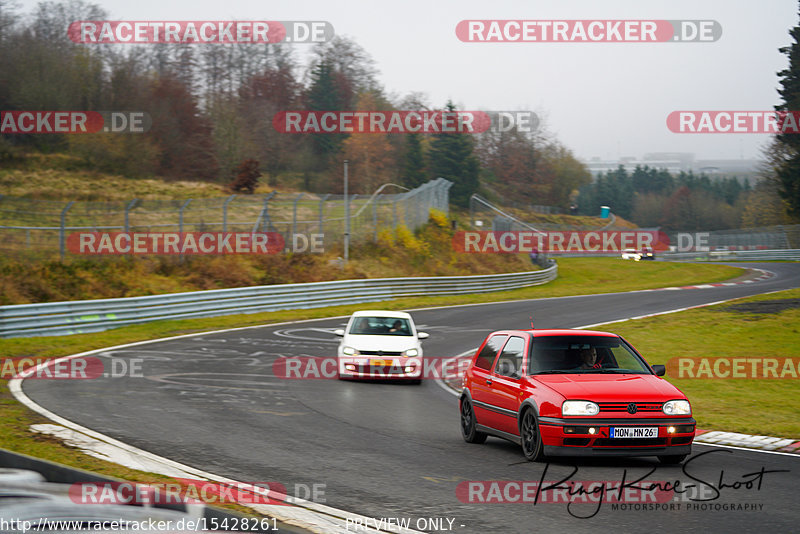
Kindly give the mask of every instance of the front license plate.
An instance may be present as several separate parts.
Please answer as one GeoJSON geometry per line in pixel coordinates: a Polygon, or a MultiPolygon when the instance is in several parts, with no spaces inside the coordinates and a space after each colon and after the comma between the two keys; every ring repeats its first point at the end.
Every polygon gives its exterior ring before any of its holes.
{"type": "Polygon", "coordinates": [[[609,427],[609,434],[610,438],[658,438],[658,427],[609,427]]]}
{"type": "Polygon", "coordinates": [[[389,359],[390,360],[378,359],[370,359],[370,366],[391,366],[394,364],[393,360],[389,359]]]}

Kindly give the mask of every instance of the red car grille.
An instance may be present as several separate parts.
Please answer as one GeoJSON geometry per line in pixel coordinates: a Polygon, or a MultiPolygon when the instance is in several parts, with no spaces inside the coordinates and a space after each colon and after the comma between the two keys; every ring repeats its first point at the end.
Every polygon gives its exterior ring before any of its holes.
{"type": "Polygon", "coordinates": [[[628,408],[630,404],[636,404],[636,412],[662,412],[662,403],[642,402],[600,402],[598,405],[601,412],[628,412],[628,408]]]}

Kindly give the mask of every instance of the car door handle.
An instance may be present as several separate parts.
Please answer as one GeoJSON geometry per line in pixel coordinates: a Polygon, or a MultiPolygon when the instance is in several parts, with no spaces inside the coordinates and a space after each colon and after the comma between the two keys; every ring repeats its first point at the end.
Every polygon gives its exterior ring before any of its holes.
{"type": "Polygon", "coordinates": [[[487,386],[491,386],[492,384],[492,379],[488,378],[487,380],[486,378],[486,384],[487,386]]]}

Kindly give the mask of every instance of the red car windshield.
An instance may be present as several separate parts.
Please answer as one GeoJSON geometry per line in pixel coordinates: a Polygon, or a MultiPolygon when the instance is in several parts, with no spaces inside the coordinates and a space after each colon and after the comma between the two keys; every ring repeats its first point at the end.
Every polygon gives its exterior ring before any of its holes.
{"type": "Polygon", "coordinates": [[[532,339],[528,368],[528,374],[615,373],[651,374],[651,370],[643,360],[618,337],[596,336],[544,336],[532,339]]]}

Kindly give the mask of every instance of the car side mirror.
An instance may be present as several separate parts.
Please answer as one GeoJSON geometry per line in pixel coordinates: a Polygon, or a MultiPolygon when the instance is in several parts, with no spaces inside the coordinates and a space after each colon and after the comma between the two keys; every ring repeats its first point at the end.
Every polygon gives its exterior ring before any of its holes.
{"type": "Polygon", "coordinates": [[[665,376],[666,371],[666,367],[663,365],[652,365],[652,368],[656,376],[665,376]]]}
{"type": "Polygon", "coordinates": [[[425,339],[429,338],[429,333],[425,332],[418,332],[417,335],[418,339],[425,339]]]}
{"type": "Polygon", "coordinates": [[[345,334],[345,330],[343,329],[337,329],[333,331],[334,334],[339,337],[343,337],[345,334]]]}

